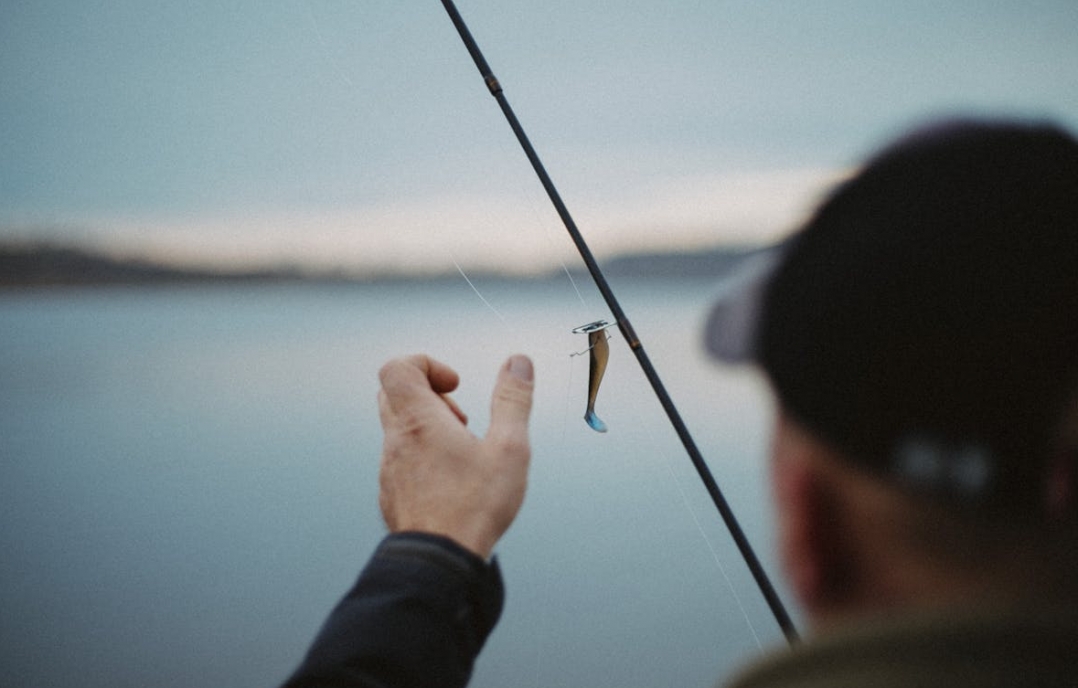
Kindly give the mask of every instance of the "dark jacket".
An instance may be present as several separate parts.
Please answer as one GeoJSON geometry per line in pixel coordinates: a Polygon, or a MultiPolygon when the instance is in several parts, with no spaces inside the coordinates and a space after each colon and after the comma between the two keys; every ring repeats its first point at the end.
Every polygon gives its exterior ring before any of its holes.
{"type": "Polygon", "coordinates": [[[501,612],[504,594],[497,562],[487,563],[446,538],[418,533],[392,534],[382,541],[351,591],[334,608],[295,674],[284,684],[285,688],[417,688],[465,686],[470,677],[474,661],[501,612]]]}

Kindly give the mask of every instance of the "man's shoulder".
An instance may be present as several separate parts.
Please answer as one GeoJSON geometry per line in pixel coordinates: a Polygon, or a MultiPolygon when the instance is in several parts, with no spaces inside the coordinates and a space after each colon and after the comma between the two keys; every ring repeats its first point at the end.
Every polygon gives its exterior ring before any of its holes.
{"type": "Polygon", "coordinates": [[[749,668],[728,684],[730,688],[807,688],[870,685],[885,688],[914,685],[927,687],[982,686],[1078,686],[1078,609],[1021,610],[955,610],[855,624],[811,639],[792,649],[774,653],[749,668]]]}

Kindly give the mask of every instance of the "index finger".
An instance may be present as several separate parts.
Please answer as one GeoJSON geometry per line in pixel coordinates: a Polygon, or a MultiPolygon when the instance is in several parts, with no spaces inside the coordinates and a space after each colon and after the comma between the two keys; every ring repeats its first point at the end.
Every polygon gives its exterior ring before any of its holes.
{"type": "Polygon", "coordinates": [[[382,388],[391,403],[412,404],[438,398],[454,390],[459,383],[459,376],[452,368],[424,354],[418,354],[391,360],[382,366],[378,374],[382,388]]]}

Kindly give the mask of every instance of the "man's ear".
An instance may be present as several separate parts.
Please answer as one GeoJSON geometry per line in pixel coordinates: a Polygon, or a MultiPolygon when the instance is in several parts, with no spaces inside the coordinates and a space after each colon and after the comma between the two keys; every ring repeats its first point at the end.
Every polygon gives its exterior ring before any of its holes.
{"type": "Polygon", "coordinates": [[[1078,499],[1078,449],[1071,448],[1057,452],[1049,464],[1046,479],[1044,501],[1048,519],[1054,524],[1062,523],[1073,517],[1078,499]]]}
{"type": "Polygon", "coordinates": [[[1061,421],[1052,457],[1048,464],[1044,492],[1044,505],[1047,517],[1052,523],[1059,524],[1074,518],[1078,505],[1078,398],[1074,398],[1070,404],[1061,421]]]}
{"type": "Polygon", "coordinates": [[[771,469],[771,478],[778,520],[780,557],[787,580],[802,606],[814,621],[819,621],[839,610],[850,598],[852,592],[850,588],[853,560],[849,553],[841,501],[829,474],[825,455],[829,450],[803,428],[780,413],[773,438],[771,469]]]}

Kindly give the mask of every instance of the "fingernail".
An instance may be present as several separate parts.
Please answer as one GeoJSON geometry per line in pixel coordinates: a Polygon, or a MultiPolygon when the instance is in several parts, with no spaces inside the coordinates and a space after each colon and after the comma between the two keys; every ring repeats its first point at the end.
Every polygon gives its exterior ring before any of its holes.
{"type": "Polygon", "coordinates": [[[521,380],[529,382],[533,381],[534,375],[533,367],[532,363],[528,357],[521,355],[515,355],[510,358],[508,362],[508,370],[511,375],[521,380]]]}

